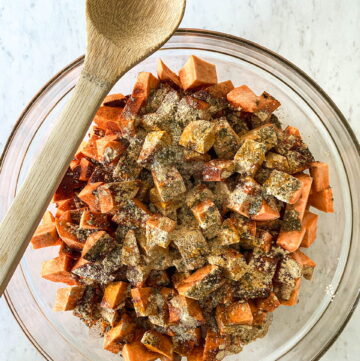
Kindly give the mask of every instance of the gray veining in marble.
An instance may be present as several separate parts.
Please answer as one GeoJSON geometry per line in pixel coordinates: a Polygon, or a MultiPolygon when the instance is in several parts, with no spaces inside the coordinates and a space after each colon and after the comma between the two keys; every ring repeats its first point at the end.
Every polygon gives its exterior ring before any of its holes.
{"type": "MultiPolygon", "coordinates": [[[[188,0],[187,11],[181,27],[204,28],[234,34],[256,42],[277,52],[290,60],[311,76],[331,97],[343,112],[358,136],[360,136],[360,0],[353,0],[188,0]]],[[[22,109],[43,84],[59,70],[83,53],[84,39],[83,0],[0,0],[0,151],[2,150],[10,131],[22,109]]],[[[10,312],[3,299],[0,299],[0,361],[39,361],[43,359],[23,334],[10,312]]],[[[325,361],[359,360],[360,352],[360,313],[358,309],[340,337],[322,359],[325,361]]]]}

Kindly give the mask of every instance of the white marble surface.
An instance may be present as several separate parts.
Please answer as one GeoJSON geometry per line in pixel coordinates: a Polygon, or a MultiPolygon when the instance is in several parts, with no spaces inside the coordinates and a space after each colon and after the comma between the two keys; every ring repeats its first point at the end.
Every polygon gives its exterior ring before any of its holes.
{"type": "MultiPolygon", "coordinates": [[[[181,26],[210,29],[230,33],[252,40],[281,54],[300,67],[318,82],[337,104],[354,129],[358,137],[360,136],[360,36],[360,0],[354,0],[209,0],[188,0],[187,12],[181,26]]],[[[84,45],[84,0],[0,0],[0,152],[11,129],[22,109],[40,87],[59,70],[83,53],[84,45]]],[[[26,338],[12,316],[4,300],[0,299],[0,361],[39,361],[43,359],[26,338]]],[[[340,337],[322,359],[327,361],[359,360],[360,350],[360,313],[358,309],[340,337]]]]}

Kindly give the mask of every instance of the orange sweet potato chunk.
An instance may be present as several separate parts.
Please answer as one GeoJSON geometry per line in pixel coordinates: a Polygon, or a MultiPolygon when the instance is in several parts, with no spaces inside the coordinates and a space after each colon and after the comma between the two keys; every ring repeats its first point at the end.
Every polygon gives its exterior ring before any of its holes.
{"type": "Polygon", "coordinates": [[[207,86],[212,85],[217,83],[217,76],[216,69],[215,65],[207,62],[197,57],[192,55],[183,67],[179,72],[180,79],[181,85],[184,90],[195,88],[202,86],[207,86]]]}
{"type": "Polygon", "coordinates": [[[54,282],[59,282],[64,283],[70,285],[77,285],[78,283],[75,278],[70,272],[73,260],[69,256],[63,255],[47,261],[42,263],[41,273],[41,277],[54,282]]]}
{"type": "Polygon", "coordinates": [[[73,286],[75,287],[70,287],[58,289],[56,294],[56,298],[53,310],[57,312],[62,311],[66,311],[73,310],[75,307],[78,301],[82,298],[85,288],[85,286],[73,286]]]}
{"type": "Polygon", "coordinates": [[[290,296],[289,300],[281,300],[281,305],[290,306],[294,306],[298,303],[298,299],[300,290],[301,282],[301,278],[298,278],[295,282],[295,287],[290,296]]]}
{"type": "Polygon", "coordinates": [[[291,209],[295,210],[298,212],[300,221],[303,219],[304,213],[306,209],[307,204],[313,181],[313,178],[305,174],[301,174],[294,177],[301,181],[301,192],[300,197],[295,204],[291,205],[291,209]]]}
{"type": "Polygon", "coordinates": [[[271,113],[275,111],[281,104],[281,103],[268,93],[267,92],[263,92],[258,101],[257,111],[262,111],[267,113],[271,113]]]}
{"type": "Polygon", "coordinates": [[[60,243],[58,234],[54,223],[50,223],[48,224],[40,225],[35,232],[31,240],[31,243],[33,247],[33,249],[37,249],[52,246],[59,245],[60,243]]]}
{"type": "Polygon", "coordinates": [[[106,130],[110,130],[116,132],[121,132],[121,127],[120,120],[122,113],[122,109],[120,108],[104,106],[101,106],[98,110],[96,114],[94,119],[94,123],[101,129],[106,130]]]}
{"type": "Polygon", "coordinates": [[[215,332],[210,330],[208,330],[206,335],[204,349],[203,357],[203,361],[214,361],[219,360],[217,356],[220,352],[224,350],[226,343],[226,339],[215,332]]]}
{"type": "Polygon", "coordinates": [[[316,263],[309,257],[301,251],[298,250],[291,255],[296,262],[302,267],[302,272],[305,279],[311,280],[312,278],[313,273],[315,266],[316,268],[316,263]]]}
{"type": "Polygon", "coordinates": [[[93,163],[91,163],[88,159],[84,158],[83,157],[80,161],[80,171],[79,180],[84,181],[88,181],[92,173],[94,168],[93,163]]]}
{"type": "Polygon", "coordinates": [[[207,92],[214,97],[219,98],[226,98],[227,94],[232,90],[234,89],[234,86],[231,80],[226,80],[228,81],[221,82],[214,85],[210,86],[205,89],[206,91],[207,92]]]}
{"type": "Polygon", "coordinates": [[[272,312],[277,308],[280,306],[280,302],[274,292],[271,292],[269,296],[267,298],[263,299],[258,299],[256,302],[256,307],[261,310],[264,311],[268,312],[272,312]]]}
{"type": "Polygon", "coordinates": [[[160,333],[154,330],[146,331],[142,338],[141,341],[145,346],[148,349],[153,352],[155,352],[165,356],[171,359],[173,355],[173,345],[171,339],[167,336],[160,333]]]}
{"type": "Polygon", "coordinates": [[[65,243],[71,248],[78,250],[82,250],[84,246],[84,245],[76,236],[73,230],[72,226],[75,226],[66,220],[61,219],[57,219],[55,222],[56,228],[59,236],[62,240],[65,243]]]}
{"type": "Polygon", "coordinates": [[[55,219],[55,218],[52,213],[48,210],[46,210],[42,218],[42,222],[41,222],[43,225],[50,224],[54,223],[55,219]]]}
{"type": "Polygon", "coordinates": [[[126,98],[123,94],[119,93],[113,93],[115,94],[110,94],[106,96],[102,104],[102,106],[113,107],[123,107],[125,104],[126,98]]]}
{"type": "Polygon", "coordinates": [[[334,204],[333,193],[332,188],[328,188],[323,190],[319,192],[315,192],[310,195],[309,198],[309,205],[314,207],[320,210],[321,211],[328,213],[333,213],[334,211],[334,207],[333,202],[334,204]]]}
{"type": "Polygon", "coordinates": [[[131,294],[135,310],[138,315],[143,316],[147,316],[149,312],[148,313],[149,306],[151,302],[151,296],[153,293],[153,288],[149,287],[139,287],[131,289],[131,294]]]}
{"type": "Polygon", "coordinates": [[[125,344],[122,350],[122,356],[124,360],[125,361],[153,361],[159,358],[159,353],[155,353],[148,350],[141,342],[137,341],[131,343],[125,344]]]}
{"type": "Polygon", "coordinates": [[[241,109],[247,112],[255,112],[258,108],[259,101],[259,97],[246,85],[242,85],[242,86],[235,88],[227,94],[227,99],[235,108],[241,107],[241,109]]]}
{"type": "Polygon", "coordinates": [[[313,185],[313,189],[315,192],[319,192],[329,188],[330,187],[329,176],[329,167],[327,163],[319,162],[314,162],[310,164],[310,173],[313,178],[314,178],[313,185]]]}
{"type": "Polygon", "coordinates": [[[94,183],[90,183],[86,185],[78,195],[78,197],[90,207],[90,210],[97,211],[99,211],[99,204],[97,196],[96,197],[96,192],[97,188],[103,184],[102,182],[98,182],[94,183]]]}
{"type": "Polygon", "coordinates": [[[187,357],[188,361],[203,361],[204,348],[200,346],[194,348],[193,349],[187,357]]]}
{"type": "Polygon", "coordinates": [[[293,252],[297,250],[300,246],[305,234],[306,230],[306,229],[303,223],[300,231],[280,231],[279,235],[276,242],[277,244],[278,245],[290,252],[293,252]]]}
{"type": "Polygon", "coordinates": [[[306,231],[303,239],[301,243],[301,247],[303,247],[307,248],[311,246],[315,240],[317,235],[318,217],[318,215],[308,211],[305,211],[305,215],[304,216],[303,221],[306,231]]]}
{"type": "Polygon", "coordinates": [[[117,282],[113,282],[107,285],[104,291],[104,294],[102,299],[101,306],[104,307],[112,309],[117,309],[125,300],[127,296],[129,285],[127,282],[119,281],[117,282]]]}
{"type": "Polygon", "coordinates": [[[248,325],[252,325],[253,321],[253,317],[250,306],[248,303],[239,302],[235,302],[225,307],[225,319],[227,324],[248,325]]]}
{"type": "Polygon", "coordinates": [[[110,225],[109,223],[107,214],[105,214],[97,212],[92,212],[88,210],[84,210],[82,213],[80,220],[80,227],[84,229],[99,229],[106,230],[108,229],[110,225]]]}
{"type": "Polygon", "coordinates": [[[263,199],[261,207],[257,214],[251,216],[251,219],[257,221],[269,221],[277,219],[281,216],[278,210],[269,206],[267,202],[263,199]]]}
{"type": "Polygon", "coordinates": [[[180,87],[180,77],[167,67],[161,59],[158,59],[157,66],[157,72],[158,78],[162,81],[170,81],[179,87],[180,87]]]}

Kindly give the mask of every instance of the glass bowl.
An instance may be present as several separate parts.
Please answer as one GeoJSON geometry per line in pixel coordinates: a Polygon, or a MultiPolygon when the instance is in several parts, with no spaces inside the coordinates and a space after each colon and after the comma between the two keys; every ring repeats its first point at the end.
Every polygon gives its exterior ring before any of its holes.
{"type": "MultiPolygon", "coordinates": [[[[247,346],[241,354],[232,356],[227,360],[311,360],[320,358],[340,333],[354,310],[359,294],[360,268],[357,263],[360,252],[359,232],[360,224],[358,220],[360,203],[358,182],[360,178],[359,144],[343,116],[333,102],[310,78],[288,61],[256,44],[229,35],[205,31],[184,29],[177,32],[161,49],[128,72],[116,85],[113,90],[126,94],[130,92],[139,71],[156,71],[155,60],[160,57],[173,69],[179,69],[191,53],[216,64],[220,81],[231,79],[235,85],[248,84],[257,94],[265,90],[281,101],[282,105],[278,115],[283,122],[292,124],[300,129],[316,158],[329,163],[335,200],[335,214],[321,214],[318,239],[307,252],[317,263],[314,280],[303,282],[299,304],[295,307],[282,307],[274,313],[274,321],[267,336],[247,346]]],[[[39,276],[41,262],[56,256],[57,249],[52,248],[34,251],[29,246],[7,289],[5,297],[20,325],[31,341],[46,359],[59,361],[86,360],[116,360],[120,357],[102,350],[101,339],[91,336],[87,328],[70,313],[53,313],[52,308],[56,289],[62,285],[46,281],[39,276]]],[[[79,76],[83,63],[83,58],[79,58],[53,78],[35,97],[22,114],[11,135],[1,160],[0,178],[1,214],[6,212],[34,157],[41,147],[57,117],[67,100],[79,76]]]]}

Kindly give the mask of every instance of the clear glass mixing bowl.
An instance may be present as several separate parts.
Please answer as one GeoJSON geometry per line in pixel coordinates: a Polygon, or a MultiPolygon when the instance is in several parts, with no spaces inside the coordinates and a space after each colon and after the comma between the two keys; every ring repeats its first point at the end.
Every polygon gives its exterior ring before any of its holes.
{"type": "MultiPolygon", "coordinates": [[[[139,71],[155,71],[155,61],[159,56],[173,69],[179,69],[191,53],[216,64],[220,81],[230,79],[237,85],[248,84],[257,94],[265,90],[281,101],[282,105],[279,116],[284,123],[291,123],[299,128],[317,159],[328,162],[331,167],[331,181],[334,191],[336,213],[332,214],[322,214],[320,220],[319,237],[308,253],[317,263],[315,278],[310,282],[304,280],[299,303],[296,307],[282,307],[274,313],[274,321],[267,336],[247,346],[241,354],[232,356],[228,360],[317,360],[328,348],[340,333],[353,311],[359,296],[360,270],[358,259],[360,254],[359,227],[360,204],[359,193],[360,166],[359,145],[347,122],[335,105],[315,83],[291,63],[259,45],[229,35],[197,30],[179,30],[161,49],[131,70],[116,85],[114,90],[129,94],[139,71]]],[[[55,256],[57,249],[32,250],[28,248],[6,292],[6,298],[17,320],[31,341],[43,355],[45,359],[60,361],[85,360],[115,360],[120,358],[102,350],[101,340],[90,336],[86,327],[70,313],[55,313],[51,310],[54,299],[55,291],[60,285],[49,282],[39,277],[41,262],[55,256]]],[[[22,114],[14,129],[8,142],[0,164],[0,212],[4,215],[35,156],[41,147],[57,117],[67,100],[79,76],[84,58],[80,58],[58,74],[37,94],[22,114]]]]}

